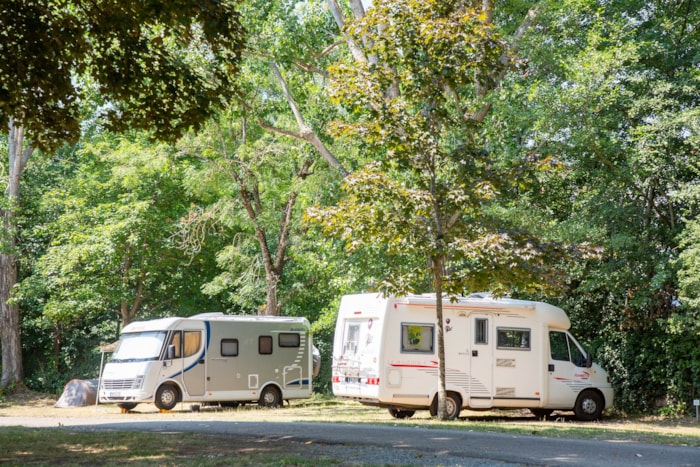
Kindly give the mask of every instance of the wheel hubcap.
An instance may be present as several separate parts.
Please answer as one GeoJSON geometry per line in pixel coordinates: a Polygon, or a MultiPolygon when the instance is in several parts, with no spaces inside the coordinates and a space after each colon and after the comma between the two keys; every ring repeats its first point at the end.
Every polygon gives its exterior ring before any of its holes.
{"type": "Polygon", "coordinates": [[[589,414],[593,414],[597,410],[597,406],[595,402],[591,399],[586,398],[588,399],[583,400],[582,403],[582,408],[585,413],[589,414]]]}
{"type": "Polygon", "coordinates": [[[162,403],[167,406],[168,405],[172,404],[172,403],[174,399],[174,393],[171,391],[164,391],[161,398],[162,403]]]}

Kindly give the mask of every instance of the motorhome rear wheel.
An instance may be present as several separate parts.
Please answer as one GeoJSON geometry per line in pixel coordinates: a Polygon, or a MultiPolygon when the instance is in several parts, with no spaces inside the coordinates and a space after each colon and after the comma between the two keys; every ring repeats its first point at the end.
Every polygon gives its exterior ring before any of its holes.
{"type": "Polygon", "coordinates": [[[279,390],[275,387],[270,385],[265,387],[262,392],[259,400],[259,404],[261,407],[274,408],[278,407],[282,404],[281,396],[279,390]]]}
{"type": "MultiPolygon", "coordinates": [[[[458,418],[460,413],[462,404],[461,401],[461,397],[457,394],[453,392],[447,392],[446,403],[447,418],[451,420],[458,418]]],[[[436,395],[430,407],[430,412],[431,416],[436,417],[438,414],[438,395],[436,395]]]]}
{"type": "Polygon", "coordinates": [[[415,411],[413,410],[409,410],[401,409],[393,407],[388,408],[390,414],[395,418],[400,419],[404,419],[412,417],[415,413],[415,411]]]}

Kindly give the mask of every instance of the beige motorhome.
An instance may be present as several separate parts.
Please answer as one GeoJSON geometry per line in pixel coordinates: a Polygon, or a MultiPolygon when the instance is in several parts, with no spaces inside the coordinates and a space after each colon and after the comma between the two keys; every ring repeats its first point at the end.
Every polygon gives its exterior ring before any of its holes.
{"type": "MultiPolygon", "coordinates": [[[[547,303],[507,299],[493,299],[489,294],[476,294],[451,302],[446,298],[443,303],[447,405],[449,417],[456,418],[462,409],[478,410],[528,408],[538,416],[545,416],[556,410],[573,410],[577,418],[583,420],[599,419],[603,410],[612,406],[614,394],[607,373],[591,359],[569,332],[570,321],[563,310],[547,303]]],[[[415,295],[403,297],[385,297],[375,294],[346,295],[341,301],[335,332],[333,353],[332,386],[335,395],[365,404],[387,408],[395,418],[411,417],[417,410],[430,410],[433,417],[437,411],[438,377],[436,295],[415,295]]]]}
{"type": "Polygon", "coordinates": [[[154,403],[160,410],[171,410],[179,402],[194,402],[204,404],[236,405],[240,403],[254,402],[267,407],[280,406],[283,400],[311,397],[312,391],[312,377],[314,373],[314,351],[308,322],[305,318],[287,317],[239,316],[210,313],[187,318],[166,318],[132,323],[124,327],[117,347],[101,373],[99,381],[99,403],[115,403],[125,409],[130,409],[141,403],[154,403]]]}

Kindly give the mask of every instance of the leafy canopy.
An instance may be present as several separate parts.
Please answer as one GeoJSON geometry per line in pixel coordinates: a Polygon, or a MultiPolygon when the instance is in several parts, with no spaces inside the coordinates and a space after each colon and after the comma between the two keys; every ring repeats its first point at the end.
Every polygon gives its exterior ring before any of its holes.
{"type": "Polygon", "coordinates": [[[92,1],[29,0],[18,2],[3,2],[0,9],[0,120],[5,130],[10,117],[27,129],[34,145],[47,151],[65,142],[77,142],[80,120],[79,101],[88,91],[105,99],[103,108],[113,130],[153,128],[156,138],[169,139],[192,127],[196,127],[229,99],[234,91],[233,78],[237,71],[243,45],[243,30],[233,2],[225,0],[208,0],[193,2],[185,0],[143,2],[135,0],[98,0],[92,1]]]}
{"type": "Polygon", "coordinates": [[[337,124],[335,130],[338,134],[360,136],[380,159],[348,178],[344,187],[347,196],[336,208],[309,211],[310,217],[324,225],[327,232],[343,238],[349,250],[382,248],[387,258],[387,280],[381,286],[391,293],[404,293],[426,280],[426,259],[435,280],[444,281],[445,290],[452,294],[484,289],[500,292],[513,289],[554,288],[561,285],[562,275],[554,273],[551,264],[573,253],[566,245],[536,241],[506,218],[498,205],[503,181],[514,178],[496,163],[495,155],[486,150],[481,121],[477,116],[487,103],[488,94],[483,91],[504,69],[506,52],[504,43],[481,10],[467,7],[464,3],[404,0],[378,4],[348,30],[356,42],[365,44],[375,61],[337,65],[331,69],[333,97],[350,108],[357,119],[337,124]]]}

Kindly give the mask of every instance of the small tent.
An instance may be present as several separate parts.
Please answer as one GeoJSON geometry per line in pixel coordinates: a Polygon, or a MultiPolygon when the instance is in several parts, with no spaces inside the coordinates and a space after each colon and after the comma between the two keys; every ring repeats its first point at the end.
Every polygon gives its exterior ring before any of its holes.
{"type": "Polygon", "coordinates": [[[54,406],[60,408],[84,406],[92,405],[96,404],[98,380],[88,380],[72,379],[65,385],[64,390],[58,401],[54,406]]]}

